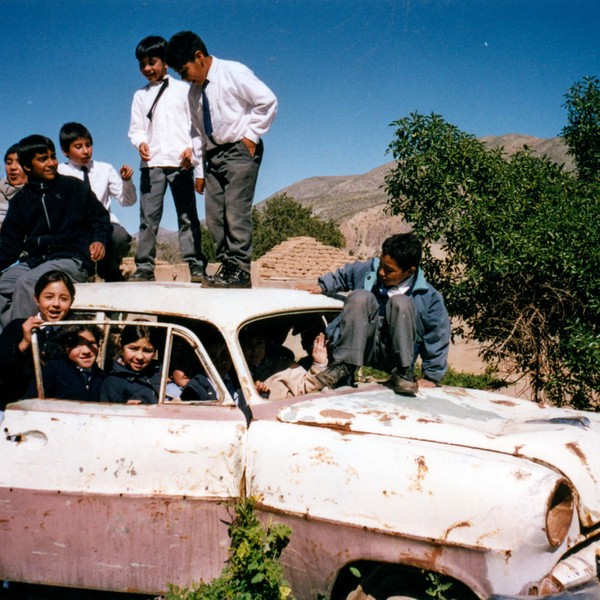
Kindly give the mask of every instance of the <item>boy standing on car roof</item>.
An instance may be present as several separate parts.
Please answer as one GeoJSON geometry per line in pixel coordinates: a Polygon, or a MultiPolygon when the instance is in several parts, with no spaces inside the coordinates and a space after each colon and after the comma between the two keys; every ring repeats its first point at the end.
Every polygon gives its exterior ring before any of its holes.
{"type": "Polygon", "coordinates": [[[252,221],[251,211],[257,177],[263,154],[262,138],[269,129],[277,111],[277,100],[272,91],[245,66],[237,62],[220,59],[210,55],[202,39],[190,30],[176,33],[169,41],[167,51],[167,64],[178,72],[183,79],[192,83],[189,94],[193,147],[196,160],[195,189],[200,195],[206,190],[206,223],[214,239],[221,268],[215,277],[208,280],[207,284],[214,287],[251,287],[252,221]]]}

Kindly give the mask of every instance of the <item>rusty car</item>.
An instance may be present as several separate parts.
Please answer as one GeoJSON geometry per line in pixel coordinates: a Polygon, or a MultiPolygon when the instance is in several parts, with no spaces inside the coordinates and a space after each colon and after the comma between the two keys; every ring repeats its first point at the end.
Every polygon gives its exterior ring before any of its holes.
{"type": "Polygon", "coordinates": [[[246,328],[260,325],[300,358],[299,332],[317,322],[329,323],[341,310],[342,301],[295,290],[271,289],[226,290],[201,289],[190,283],[78,284],[73,319],[92,321],[105,330],[106,343],[99,360],[109,361],[110,345],[122,324],[145,320],[162,331],[164,343],[159,352],[163,370],[158,404],[109,404],[38,397],[10,403],[0,418],[0,576],[3,580],[103,590],[160,594],[172,583],[183,587],[218,576],[227,560],[229,503],[252,495],[260,518],[290,525],[292,539],[280,558],[296,599],[341,599],[426,598],[431,574],[451,584],[447,598],[600,598],[597,565],[600,548],[600,415],[544,405],[489,392],[443,386],[420,390],[416,398],[398,396],[387,383],[374,381],[274,401],[258,394],[239,340],[246,328]],[[216,400],[182,402],[165,395],[170,361],[183,354],[190,354],[216,386],[216,400]],[[241,393],[234,398],[215,363],[214,342],[228,353],[241,393]]]}

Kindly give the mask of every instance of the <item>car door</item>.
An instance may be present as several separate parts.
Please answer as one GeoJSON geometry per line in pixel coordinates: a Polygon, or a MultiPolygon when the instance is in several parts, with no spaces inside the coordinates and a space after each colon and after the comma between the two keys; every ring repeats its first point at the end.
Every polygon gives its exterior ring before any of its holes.
{"type": "MultiPolygon", "coordinates": [[[[228,501],[239,498],[243,483],[247,424],[243,413],[233,402],[197,338],[190,331],[167,326],[167,340],[177,335],[191,340],[219,394],[218,402],[164,402],[164,381],[161,387],[161,402],[155,405],[113,404],[46,399],[24,400],[8,406],[2,421],[0,441],[0,575],[1,579],[101,589],[157,593],[166,589],[168,583],[185,584],[218,575],[227,556],[228,501]]],[[[167,341],[164,355],[168,357],[170,349],[167,341]]]]}

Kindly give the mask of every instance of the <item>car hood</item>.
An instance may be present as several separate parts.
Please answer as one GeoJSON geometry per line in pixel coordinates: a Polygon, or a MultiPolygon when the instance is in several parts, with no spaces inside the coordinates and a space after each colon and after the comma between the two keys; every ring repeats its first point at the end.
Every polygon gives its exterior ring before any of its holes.
{"type": "Polygon", "coordinates": [[[382,385],[368,385],[348,393],[338,390],[289,405],[279,411],[278,418],[281,422],[332,428],[359,434],[372,434],[397,437],[478,449],[517,456],[553,468],[571,481],[580,498],[579,515],[584,526],[592,526],[600,520],[600,414],[549,407],[484,391],[447,387],[421,390],[416,398],[398,396],[382,385]]]}

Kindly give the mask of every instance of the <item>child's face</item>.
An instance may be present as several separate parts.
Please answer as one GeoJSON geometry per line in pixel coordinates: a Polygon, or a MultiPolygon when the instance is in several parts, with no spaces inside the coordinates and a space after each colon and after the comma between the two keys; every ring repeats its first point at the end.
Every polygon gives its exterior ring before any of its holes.
{"type": "Polygon", "coordinates": [[[206,79],[211,62],[211,60],[198,51],[196,53],[194,61],[190,61],[184,64],[178,69],[178,73],[182,79],[191,83],[201,86],[203,85],[206,79]]]}
{"type": "Polygon", "coordinates": [[[142,74],[150,83],[154,83],[164,79],[167,73],[167,64],[159,58],[155,57],[148,57],[139,61],[139,68],[142,74]]]}
{"type": "Polygon", "coordinates": [[[91,142],[89,139],[80,137],[73,141],[70,146],[68,151],[64,154],[75,164],[79,166],[85,166],[91,161],[93,153],[93,147],[91,142]]]}
{"type": "Polygon", "coordinates": [[[243,353],[248,363],[254,366],[258,366],[264,359],[266,352],[266,340],[261,336],[252,336],[245,340],[242,346],[243,353]]]}
{"type": "Polygon", "coordinates": [[[35,154],[31,164],[31,168],[24,167],[28,176],[32,179],[40,181],[51,181],[56,179],[58,163],[55,152],[49,149],[44,152],[35,154]]]}
{"type": "Polygon", "coordinates": [[[7,177],[10,184],[14,186],[23,186],[27,181],[27,177],[19,162],[17,153],[11,153],[6,157],[5,166],[7,177]]]}
{"type": "Polygon", "coordinates": [[[383,254],[380,258],[380,263],[378,271],[378,277],[385,287],[392,287],[397,286],[402,282],[410,277],[416,271],[416,267],[410,267],[405,270],[399,267],[395,260],[390,255],[383,254]]]}
{"type": "Polygon", "coordinates": [[[79,332],[78,338],[79,344],[68,351],[68,356],[69,360],[78,366],[83,369],[90,369],[96,360],[98,353],[98,344],[94,334],[90,331],[84,331],[79,332]]]}
{"type": "Polygon", "coordinates": [[[175,369],[171,374],[171,378],[174,383],[180,387],[184,388],[186,384],[189,383],[190,379],[184,371],[180,369],[175,369]]]}
{"type": "Polygon", "coordinates": [[[134,342],[127,344],[122,347],[122,360],[124,365],[133,370],[138,372],[141,371],[149,365],[155,354],[155,349],[149,338],[142,338],[134,342]]]}
{"type": "Polygon", "coordinates": [[[69,311],[73,300],[66,285],[61,281],[57,281],[47,285],[36,299],[42,319],[45,321],[54,322],[63,320],[69,311]]]}

